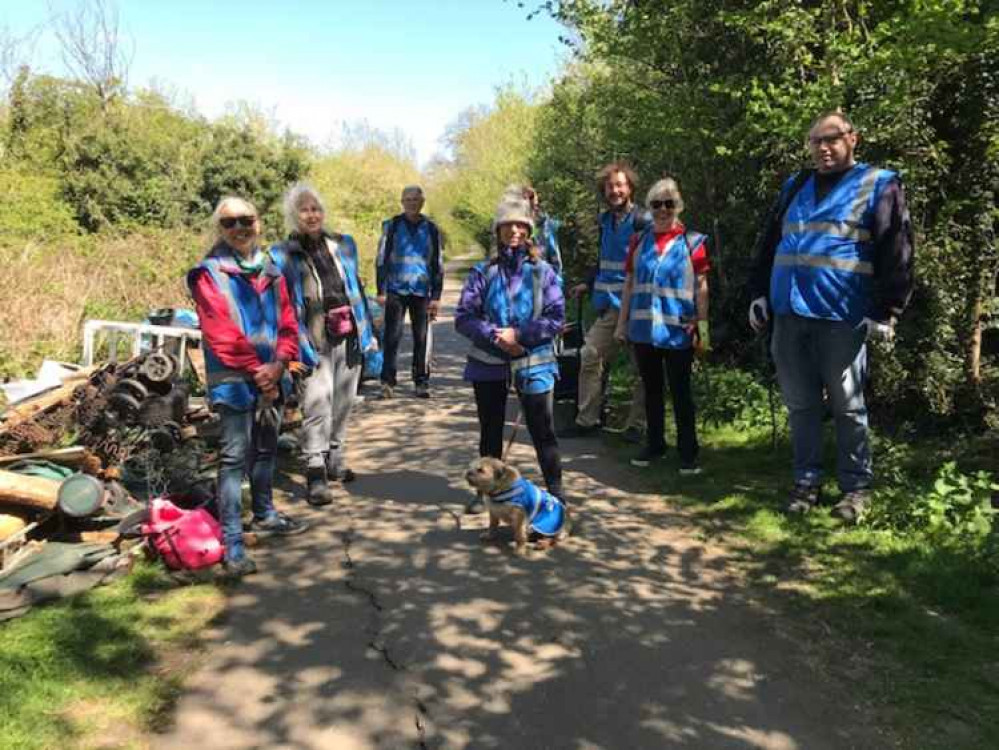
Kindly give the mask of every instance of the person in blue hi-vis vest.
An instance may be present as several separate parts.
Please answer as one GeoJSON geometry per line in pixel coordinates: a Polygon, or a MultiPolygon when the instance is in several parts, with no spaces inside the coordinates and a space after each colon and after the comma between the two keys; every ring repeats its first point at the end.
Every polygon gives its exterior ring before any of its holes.
{"type": "Polygon", "coordinates": [[[356,244],[351,236],[330,231],[325,227],[326,212],[318,192],[308,184],[298,183],[288,190],[284,198],[285,225],[289,232],[288,240],[271,248],[272,257],[282,267],[299,321],[300,360],[309,370],[302,397],[301,450],[306,462],[307,502],[314,506],[326,505],[334,501],[329,482],[351,482],[355,474],[346,466],[346,442],[347,428],[362,368],[364,354],[377,348],[367,297],[360,277],[356,244]]]}
{"type": "MultiPolygon", "coordinates": [[[[605,370],[617,355],[621,345],[614,337],[619,315],[625,277],[624,266],[630,239],[634,233],[642,231],[650,221],[647,212],[633,202],[638,178],[633,168],[624,162],[614,162],[602,168],[597,175],[597,188],[608,209],[599,215],[599,252],[597,266],[587,282],[569,289],[568,296],[573,299],[589,291],[596,318],[588,330],[581,352],[578,391],[578,408],[575,424],[562,434],[566,437],[584,437],[596,433],[600,426],[605,382],[605,370]]],[[[640,443],[645,424],[644,390],[639,378],[635,378],[623,436],[629,442],[640,443]]]]}
{"type": "MultiPolygon", "coordinates": [[[[480,430],[479,455],[501,458],[507,396],[511,381],[516,390],[548,491],[564,502],[561,460],[554,428],[553,397],[558,368],[553,341],[564,325],[564,297],[554,269],[540,257],[540,252],[530,240],[534,220],[530,205],[522,196],[505,193],[497,208],[494,226],[497,244],[493,257],[472,268],[463,287],[455,315],[456,330],[471,341],[463,379],[473,384],[480,430]]],[[[468,512],[481,512],[482,502],[477,499],[469,503],[468,512]]]]}
{"type": "Polygon", "coordinates": [[[297,324],[286,283],[279,268],[258,245],[260,222],[255,206],[239,197],[226,197],[220,201],[211,218],[218,239],[203,260],[187,273],[187,285],[194,300],[202,333],[209,404],[219,416],[221,429],[218,480],[218,505],[225,549],[224,568],[229,575],[241,576],[256,572],[256,565],[244,552],[241,499],[244,474],[250,477],[252,515],[251,528],[260,535],[294,535],[307,529],[309,525],[274,510],[273,482],[282,404],[291,386],[286,367],[298,357],[297,324]]]}
{"type": "Polygon", "coordinates": [[[630,463],[643,468],[664,457],[666,449],[664,434],[664,368],[669,385],[676,425],[680,475],[700,474],[694,402],[691,384],[691,376],[695,347],[708,345],[708,260],[705,236],[687,229],[678,219],[685,206],[678,185],[673,178],[663,178],[648,190],[646,205],[652,210],[653,224],[643,232],[633,236],[625,266],[626,280],[615,338],[631,342],[644,388],[648,429],[646,446],[630,463]]]}
{"type": "Polygon", "coordinates": [[[893,340],[895,323],[907,305],[913,289],[913,233],[902,184],[897,173],[855,161],[858,134],[849,118],[839,111],[822,114],[813,123],[806,139],[815,170],[804,170],[789,178],[765,221],[751,279],[749,321],[754,330],[761,331],[773,320],[771,350],[784,402],[788,406],[793,456],[793,485],[785,506],[788,513],[804,513],[821,502],[823,417],[827,404],[835,423],[838,484],[842,494],[832,512],[851,524],[860,520],[869,504],[873,474],[864,391],[867,368],[866,340],[893,340]]]}
{"type": "Polygon", "coordinates": [[[429,388],[432,338],[428,334],[430,324],[437,318],[444,279],[443,238],[437,225],[421,213],[425,202],[424,190],[416,184],[403,188],[401,199],[404,213],[384,221],[376,259],[377,302],[384,307],[383,361],[380,379],[382,398],[392,398],[397,384],[397,357],[406,315],[410,317],[413,340],[412,374],[415,395],[420,398],[430,398],[429,388]]]}

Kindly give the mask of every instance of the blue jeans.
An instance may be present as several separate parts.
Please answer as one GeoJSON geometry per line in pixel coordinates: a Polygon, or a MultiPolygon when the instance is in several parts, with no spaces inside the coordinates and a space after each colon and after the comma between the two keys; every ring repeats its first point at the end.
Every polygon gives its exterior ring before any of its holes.
{"type": "Polygon", "coordinates": [[[226,560],[239,560],[245,556],[241,515],[242,483],[244,476],[248,475],[250,479],[253,517],[257,520],[264,520],[275,516],[272,493],[278,436],[281,425],[263,427],[256,422],[254,410],[240,411],[221,404],[218,408],[221,421],[221,445],[218,484],[219,509],[226,560]]]}
{"type": "Polygon", "coordinates": [[[774,322],[772,353],[783,398],[789,412],[795,481],[815,485],[821,483],[824,392],[828,397],[828,403],[835,422],[837,453],[837,477],[840,489],[845,492],[869,487],[873,478],[868,433],[868,417],[863,391],[867,371],[865,331],[848,323],[808,318],[792,315],[777,315],[774,322]]]}

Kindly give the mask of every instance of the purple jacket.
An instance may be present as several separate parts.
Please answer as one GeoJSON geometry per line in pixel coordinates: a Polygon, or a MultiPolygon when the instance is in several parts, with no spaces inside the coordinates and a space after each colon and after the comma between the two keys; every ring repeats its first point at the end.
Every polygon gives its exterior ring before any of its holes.
{"type": "MultiPolygon", "coordinates": [[[[502,327],[498,322],[496,311],[487,308],[485,296],[489,263],[485,261],[472,268],[463,287],[455,315],[456,330],[477,345],[485,347],[492,344],[497,329],[502,327]]],[[[518,342],[528,350],[550,341],[562,330],[564,323],[564,297],[554,270],[548,263],[541,261],[540,266],[542,289],[542,313],[537,319],[528,320],[517,326],[518,342]]],[[[525,254],[522,250],[514,253],[508,248],[501,248],[496,262],[511,297],[515,297],[523,284],[525,254]]],[[[499,381],[509,378],[510,369],[508,365],[493,365],[469,359],[463,377],[470,381],[499,381]]]]}

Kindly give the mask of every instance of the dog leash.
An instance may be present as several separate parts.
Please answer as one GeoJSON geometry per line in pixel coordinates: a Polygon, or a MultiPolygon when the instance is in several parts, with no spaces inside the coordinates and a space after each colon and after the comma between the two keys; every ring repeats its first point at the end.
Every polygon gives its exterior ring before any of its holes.
{"type": "Polygon", "coordinates": [[[523,407],[518,404],[518,410],[511,434],[508,440],[504,451],[501,458],[502,461],[506,462],[513,444],[516,438],[523,416],[523,407]]]}

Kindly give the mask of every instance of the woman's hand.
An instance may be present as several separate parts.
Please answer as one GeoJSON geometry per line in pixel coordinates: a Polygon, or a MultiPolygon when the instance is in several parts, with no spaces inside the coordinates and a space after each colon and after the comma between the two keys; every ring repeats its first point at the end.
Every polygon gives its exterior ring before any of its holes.
{"type": "Polygon", "coordinates": [[[495,331],[493,339],[493,343],[506,353],[512,356],[522,356],[526,350],[518,343],[516,329],[507,327],[509,328],[500,328],[495,331]]]}
{"type": "Polygon", "coordinates": [[[622,344],[627,342],[627,331],[625,326],[619,325],[615,329],[613,336],[615,340],[622,344]]]}
{"type": "Polygon", "coordinates": [[[284,370],[284,366],[281,361],[267,363],[263,365],[254,373],[253,377],[255,385],[263,392],[273,391],[277,388],[284,370]]]}

